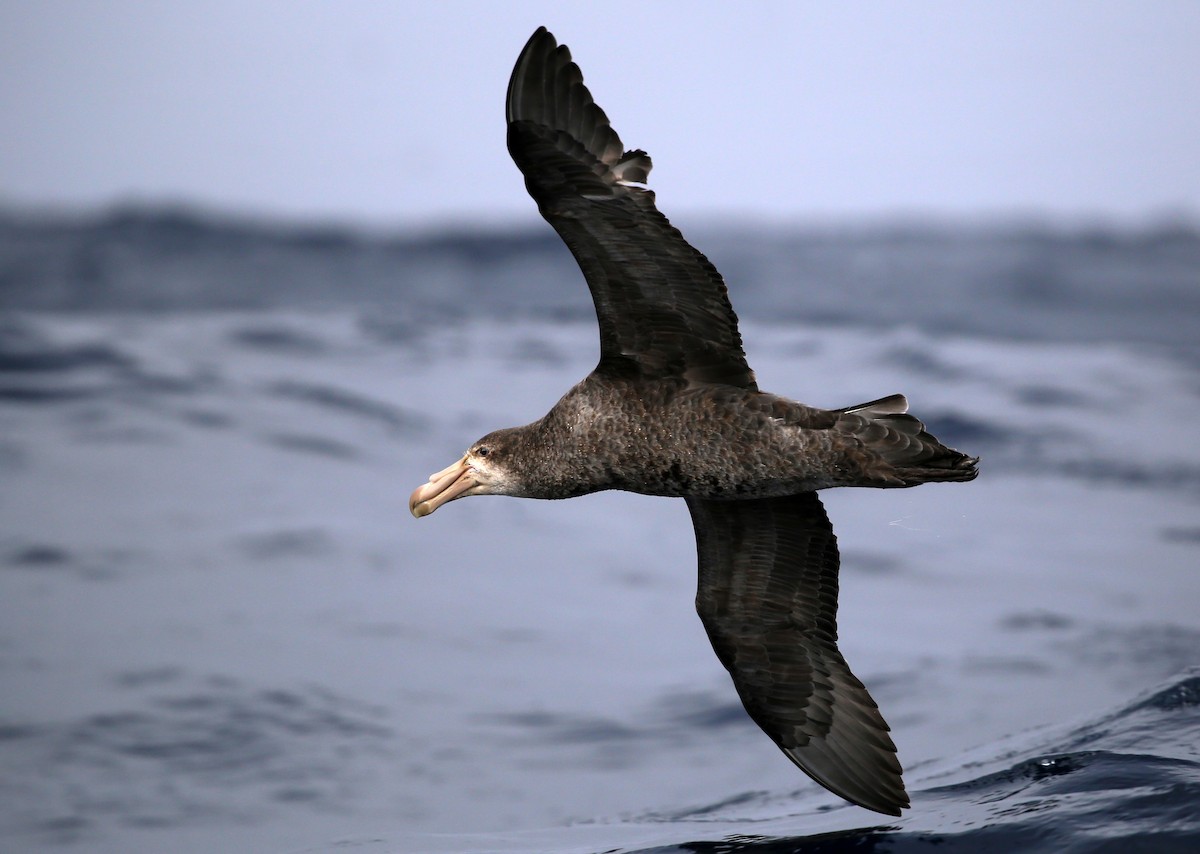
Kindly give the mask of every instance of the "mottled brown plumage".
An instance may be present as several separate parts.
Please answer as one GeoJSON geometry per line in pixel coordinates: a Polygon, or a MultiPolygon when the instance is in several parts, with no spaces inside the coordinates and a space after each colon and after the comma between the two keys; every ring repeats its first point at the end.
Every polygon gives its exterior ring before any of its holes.
{"type": "Polygon", "coordinates": [[[852,674],[837,648],[836,618],[839,558],[833,530],[814,490],[838,486],[906,487],[933,481],[966,481],[976,477],[976,459],[947,448],[926,431],[900,394],[841,410],[819,409],[759,391],[745,357],[737,324],[721,274],[655,209],[654,194],[643,186],[652,165],[645,151],[626,151],[602,110],[595,105],[569,52],[542,27],[528,41],[511,76],[507,102],[508,146],[540,211],[572,251],[592,292],[600,329],[601,357],[596,369],[538,421],[526,426],[495,431],[413,493],[409,506],[418,518],[459,497],[489,493],[551,500],[611,489],[686,498],[693,519],[699,556],[698,613],[750,716],[801,769],[832,791],[869,809],[895,815],[909,803],[887,725],[861,682],[852,674]]]}

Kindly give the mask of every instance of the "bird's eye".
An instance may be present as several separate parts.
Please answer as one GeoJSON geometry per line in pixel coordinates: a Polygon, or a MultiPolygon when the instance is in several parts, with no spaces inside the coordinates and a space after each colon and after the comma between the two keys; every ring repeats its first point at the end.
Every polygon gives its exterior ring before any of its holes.
{"type": "Polygon", "coordinates": [[[477,456],[486,457],[489,453],[489,448],[486,446],[480,446],[476,451],[477,456]]]}

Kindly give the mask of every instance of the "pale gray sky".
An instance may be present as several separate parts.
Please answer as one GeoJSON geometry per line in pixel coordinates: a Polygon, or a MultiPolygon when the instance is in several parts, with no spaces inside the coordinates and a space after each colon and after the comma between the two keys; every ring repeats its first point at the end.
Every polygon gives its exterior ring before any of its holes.
{"type": "Polygon", "coordinates": [[[1187,0],[1012,2],[749,3],[710,5],[690,2],[313,2],[234,0],[179,2],[0,0],[0,203],[95,205],[119,201],[187,201],[233,211],[394,225],[474,221],[533,221],[532,205],[504,148],[503,99],[510,68],[531,30],[543,23],[571,47],[592,90],[628,146],[645,148],[656,158],[651,183],[668,215],[697,218],[748,214],[775,222],[917,213],[947,217],[1026,214],[1142,220],[1170,214],[1200,215],[1200,3],[1187,0]]]}

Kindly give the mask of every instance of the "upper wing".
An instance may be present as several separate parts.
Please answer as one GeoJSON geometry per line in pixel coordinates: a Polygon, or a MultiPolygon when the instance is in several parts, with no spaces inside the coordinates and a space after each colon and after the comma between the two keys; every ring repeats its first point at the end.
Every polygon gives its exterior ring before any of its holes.
{"type": "Polygon", "coordinates": [[[700,552],[697,608],[717,655],[728,670],[750,716],[803,771],[839,796],[872,810],[897,816],[909,803],[889,729],[863,684],[852,674],[838,649],[836,627],[839,557],[833,530],[815,492],[808,492],[780,498],[722,502],[688,498],[700,552]]]}
{"type": "Polygon", "coordinates": [[[693,248],[655,207],[653,192],[633,184],[646,181],[652,162],[644,150],[626,151],[602,109],[594,103],[566,46],[559,46],[546,28],[539,28],[525,46],[514,68],[507,95],[508,148],[543,216],[555,228],[579,263],[592,294],[600,326],[601,360],[597,370],[606,375],[640,378],[681,377],[696,382],[720,382],[754,389],[754,377],[746,361],[736,320],[721,275],[703,255],[693,248]]]}

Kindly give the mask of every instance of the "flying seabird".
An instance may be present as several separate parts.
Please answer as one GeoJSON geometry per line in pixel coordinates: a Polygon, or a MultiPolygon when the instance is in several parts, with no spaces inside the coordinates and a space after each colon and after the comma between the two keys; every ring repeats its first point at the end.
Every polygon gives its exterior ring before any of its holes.
{"type": "Polygon", "coordinates": [[[760,391],[744,354],[736,317],[719,271],[656,209],[654,193],[644,187],[653,163],[644,150],[626,150],[602,109],[595,104],[571,55],[544,27],[527,42],[513,70],[507,93],[507,146],[543,216],[564,240],[583,271],[597,311],[601,348],[599,364],[542,418],[525,426],[495,430],[474,443],[461,458],[412,493],[409,509],[418,518],[457,498],[487,494],[556,500],[611,489],[686,499],[693,520],[700,562],[696,607],[719,660],[728,670],[748,714],[798,767],[834,793],[871,810],[897,816],[909,803],[888,726],[863,684],[853,675],[837,647],[836,620],[839,556],[833,529],[815,491],[836,486],[903,487],[976,478],[978,460],[943,445],[912,415],[902,394],[830,411],[760,391]]]}

